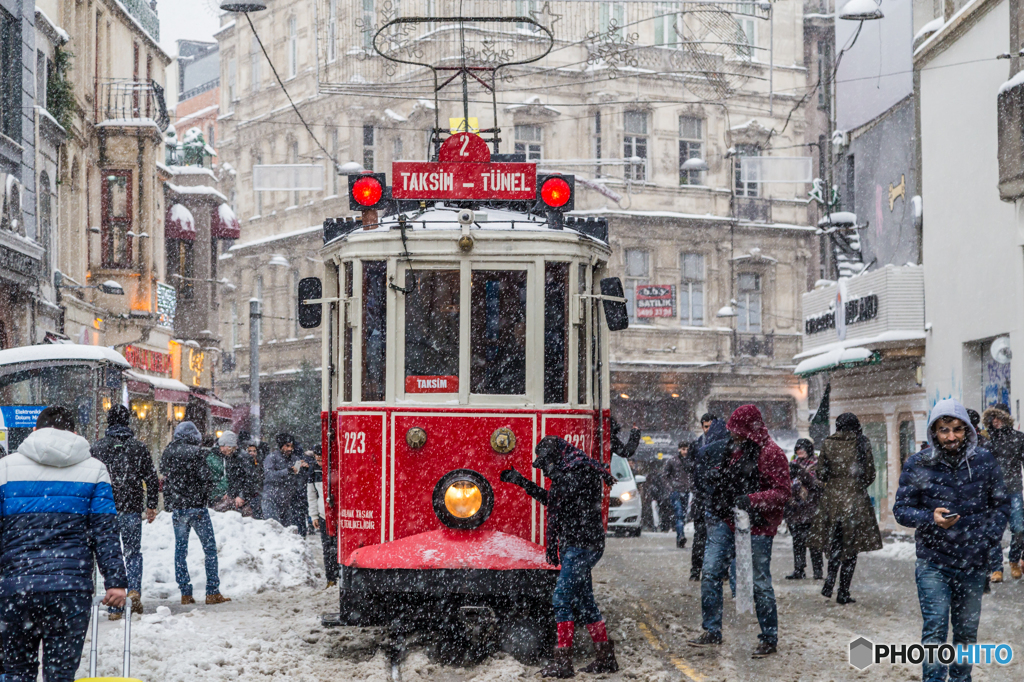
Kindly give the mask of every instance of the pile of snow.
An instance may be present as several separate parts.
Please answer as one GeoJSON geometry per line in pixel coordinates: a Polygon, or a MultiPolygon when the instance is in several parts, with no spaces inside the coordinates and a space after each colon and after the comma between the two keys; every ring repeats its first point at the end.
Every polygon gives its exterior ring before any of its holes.
{"type": "MultiPolygon", "coordinates": [[[[311,583],[317,571],[315,560],[303,538],[272,520],[266,521],[243,517],[237,512],[231,511],[222,513],[210,511],[217,544],[221,593],[230,596],[261,593],[268,590],[279,590],[311,583]]],[[[169,599],[179,596],[174,569],[174,534],[170,513],[161,512],[152,524],[143,523],[142,546],[144,561],[142,594],[144,598],[169,599]]],[[[202,547],[195,533],[190,531],[188,558],[188,566],[195,596],[201,600],[205,594],[206,580],[202,547]]]]}
{"type": "Polygon", "coordinates": [[[885,543],[882,549],[872,552],[866,554],[873,558],[885,558],[899,560],[912,560],[916,559],[916,543],[912,540],[896,540],[890,543],[885,543]]]}

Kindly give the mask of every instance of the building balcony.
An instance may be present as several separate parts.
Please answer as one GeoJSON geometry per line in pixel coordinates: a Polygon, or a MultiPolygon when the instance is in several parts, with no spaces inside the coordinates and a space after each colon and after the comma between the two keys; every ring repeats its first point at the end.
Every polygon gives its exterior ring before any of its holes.
{"type": "Polygon", "coordinates": [[[740,357],[760,357],[775,358],[775,336],[773,331],[766,334],[760,334],[738,333],[736,340],[736,355],[740,357]]]}
{"type": "Polygon", "coordinates": [[[149,120],[154,122],[162,132],[166,130],[170,122],[164,95],[164,88],[154,81],[138,81],[123,79],[100,79],[97,83],[97,122],[139,122],[149,120]]]}

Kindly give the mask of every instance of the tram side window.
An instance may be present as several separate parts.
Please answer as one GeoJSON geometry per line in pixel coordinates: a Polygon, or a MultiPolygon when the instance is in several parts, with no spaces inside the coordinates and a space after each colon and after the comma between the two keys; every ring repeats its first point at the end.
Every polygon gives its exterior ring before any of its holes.
{"type": "MultiPolygon", "coordinates": [[[[346,311],[342,320],[343,338],[343,402],[352,402],[353,370],[353,328],[350,323],[348,315],[346,311]]],[[[350,261],[343,264],[343,280],[342,285],[345,297],[350,299],[353,295],[353,263],[350,261]]]]}
{"type": "Polygon", "coordinates": [[[386,353],[386,261],[363,261],[363,301],[362,342],[363,346],[361,396],[362,401],[383,401],[385,397],[386,353]]]}
{"type": "Polygon", "coordinates": [[[407,393],[454,393],[458,391],[460,306],[460,274],[458,270],[435,270],[431,271],[406,271],[405,316],[405,389],[407,393]]]}
{"type": "Polygon", "coordinates": [[[568,402],[568,305],[569,263],[547,262],[545,268],[544,395],[544,404],[558,404],[568,402]]]}
{"type": "Polygon", "coordinates": [[[527,272],[523,270],[503,271],[474,271],[472,275],[471,314],[471,391],[476,394],[507,395],[520,395],[526,393],[526,320],[527,272]]]}
{"type": "MultiPolygon", "coordinates": [[[[589,364],[587,360],[587,327],[585,322],[587,315],[585,311],[582,318],[584,322],[578,325],[577,344],[577,371],[578,403],[587,404],[587,379],[589,364]]],[[[587,294],[586,286],[587,268],[586,264],[580,264],[578,276],[578,294],[587,294]]],[[[589,299],[582,299],[580,305],[586,311],[590,309],[589,299]]]]}

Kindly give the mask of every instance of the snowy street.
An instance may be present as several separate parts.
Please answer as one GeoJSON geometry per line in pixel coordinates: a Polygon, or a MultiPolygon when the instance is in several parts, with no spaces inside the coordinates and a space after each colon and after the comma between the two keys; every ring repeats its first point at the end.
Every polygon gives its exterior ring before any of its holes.
{"type": "MultiPolygon", "coordinates": [[[[791,542],[786,534],[776,539],[772,568],[780,622],[779,655],[756,661],[749,658],[759,632],[753,615],[738,616],[726,589],[723,647],[711,650],[690,648],[684,641],[700,632],[699,583],[687,581],[691,551],[675,549],[673,534],[645,534],[640,538],[609,538],[605,555],[594,574],[597,595],[619,653],[620,673],[599,678],[611,680],[907,680],[921,679],[919,666],[873,666],[861,673],[847,664],[848,643],[860,635],[877,642],[919,642],[920,616],[913,579],[913,544],[902,541],[861,557],[853,587],[854,605],[840,606],[819,596],[821,581],[783,579],[792,569],[791,542]]],[[[324,590],[318,538],[301,539],[278,527],[228,514],[214,514],[224,590],[234,601],[217,606],[180,606],[176,587],[158,581],[174,546],[157,542],[171,530],[163,517],[145,531],[146,564],[144,597],[147,613],[133,620],[133,676],[148,682],[296,680],[302,682],[350,680],[389,680],[380,630],[369,628],[322,628],[320,614],[337,610],[337,590],[324,590]]],[[[433,663],[423,647],[413,644],[401,668],[401,680],[508,680],[533,678],[537,670],[502,654],[471,667],[449,667],[433,663]]],[[[985,598],[979,642],[1024,642],[1019,606],[1024,600],[1024,581],[1007,581],[985,598]]],[[[100,674],[120,674],[121,625],[101,617],[100,674]]],[[[1021,679],[1024,666],[1017,657],[1009,667],[975,666],[973,678],[979,682],[1021,679]]],[[[197,597],[202,594],[201,550],[194,541],[189,557],[197,597]]],[[[590,660],[591,650],[585,631],[577,634],[578,666],[590,660]]],[[[87,673],[88,643],[79,676],[87,673]]]]}

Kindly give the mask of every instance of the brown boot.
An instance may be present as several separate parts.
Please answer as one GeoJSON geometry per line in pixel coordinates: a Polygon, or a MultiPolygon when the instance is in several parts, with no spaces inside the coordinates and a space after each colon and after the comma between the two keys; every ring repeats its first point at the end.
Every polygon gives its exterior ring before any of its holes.
{"type": "Polygon", "coordinates": [[[219,604],[231,601],[231,598],[226,597],[219,593],[214,594],[206,595],[206,605],[212,605],[219,604]]]}
{"type": "Polygon", "coordinates": [[[181,600],[181,605],[190,605],[196,603],[194,597],[191,595],[182,595],[181,600]]]}
{"type": "Polygon", "coordinates": [[[108,612],[108,619],[111,621],[120,621],[123,617],[123,612],[116,612],[110,611],[112,612],[108,612]]]}
{"type": "Polygon", "coordinates": [[[573,647],[559,647],[555,649],[553,660],[539,672],[543,678],[551,677],[561,679],[575,678],[575,672],[573,666],[573,647]]]}
{"type": "Polygon", "coordinates": [[[1024,571],[1022,571],[1022,565],[1024,562],[1011,562],[1010,566],[1010,570],[1012,578],[1016,580],[1021,579],[1024,574],[1024,571]]]}
{"type": "Polygon", "coordinates": [[[991,583],[1003,583],[1003,574],[1002,569],[995,571],[991,574],[990,579],[991,583]]]}
{"type": "Polygon", "coordinates": [[[613,643],[610,639],[606,642],[594,643],[596,658],[592,663],[581,669],[581,672],[595,674],[617,672],[619,668],[615,656],[613,643]]]}
{"type": "Polygon", "coordinates": [[[141,594],[137,591],[133,590],[128,592],[128,596],[132,601],[132,605],[131,612],[135,614],[144,614],[144,608],[141,599],[141,594]]]}

